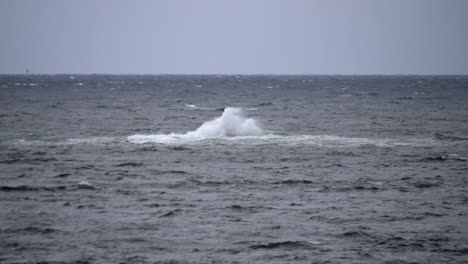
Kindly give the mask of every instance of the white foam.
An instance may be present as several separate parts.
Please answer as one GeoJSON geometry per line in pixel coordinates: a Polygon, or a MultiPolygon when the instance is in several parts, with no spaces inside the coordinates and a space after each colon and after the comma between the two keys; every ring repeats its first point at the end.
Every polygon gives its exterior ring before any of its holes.
{"type": "Polygon", "coordinates": [[[132,143],[139,144],[149,143],[172,144],[188,144],[193,143],[200,140],[202,140],[205,138],[199,138],[185,134],[176,134],[172,133],[170,134],[164,134],[146,135],[138,134],[130,136],[127,137],[127,140],[132,143]]]}
{"type": "Polygon", "coordinates": [[[206,122],[202,125],[196,130],[188,133],[185,135],[194,137],[205,138],[221,138],[225,137],[248,136],[258,136],[263,134],[262,130],[257,124],[256,120],[252,118],[246,118],[243,114],[242,109],[229,107],[224,110],[224,111],[221,117],[215,119],[211,121],[206,122]]]}
{"type": "MultiPolygon", "coordinates": [[[[221,116],[215,119],[204,123],[197,129],[184,134],[180,133],[144,135],[140,134],[132,135],[127,137],[126,141],[137,144],[149,143],[166,144],[220,144],[266,145],[270,144],[287,145],[311,145],[323,147],[356,147],[366,145],[370,145],[382,147],[415,146],[434,146],[448,143],[429,138],[397,139],[380,138],[348,137],[332,135],[298,135],[262,130],[255,119],[244,116],[242,109],[227,107],[221,116]]],[[[40,140],[16,140],[12,143],[23,145],[71,145],[80,144],[103,145],[111,143],[121,143],[126,139],[117,137],[93,137],[89,138],[74,138],[63,140],[46,141],[40,140]]]]}
{"type": "MultiPolygon", "coordinates": [[[[398,146],[423,146],[438,145],[433,139],[389,139],[369,138],[345,137],[330,135],[280,135],[277,133],[263,131],[258,125],[256,120],[252,118],[248,118],[243,115],[242,109],[229,107],[226,108],[221,116],[213,120],[204,123],[198,129],[182,134],[173,133],[169,134],[164,134],[146,135],[138,134],[127,137],[127,141],[138,144],[149,143],[172,144],[193,144],[206,143],[215,139],[217,143],[232,144],[248,144],[252,145],[267,144],[282,144],[289,145],[308,144],[317,146],[334,147],[353,147],[365,145],[371,145],[383,147],[398,146]]],[[[188,107],[197,107],[194,105],[185,105],[188,107]]]]}
{"type": "Polygon", "coordinates": [[[82,181],[78,183],[77,182],[77,186],[84,187],[89,187],[93,185],[87,181],[82,181]]]}
{"type": "MultiPolygon", "coordinates": [[[[226,108],[221,116],[213,120],[204,123],[197,129],[195,131],[191,131],[185,134],[179,134],[173,133],[169,134],[147,135],[142,135],[140,134],[129,136],[128,141],[139,144],[148,142],[161,143],[184,143],[216,138],[223,138],[257,136],[263,135],[263,131],[258,125],[255,119],[244,117],[242,109],[230,107],[226,108]]],[[[197,107],[194,105],[185,105],[189,107],[197,107]]]]}
{"type": "Polygon", "coordinates": [[[85,144],[100,144],[112,142],[117,140],[116,139],[111,137],[93,137],[91,138],[70,138],[63,142],[58,142],[65,145],[85,144]]]}
{"type": "Polygon", "coordinates": [[[214,111],[217,110],[213,108],[201,107],[197,106],[193,104],[185,104],[186,107],[193,109],[200,110],[210,111],[214,111]]]}
{"type": "Polygon", "coordinates": [[[76,186],[77,188],[82,189],[95,189],[95,188],[92,184],[87,181],[82,181],[76,184],[76,186]]]}
{"type": "Polygon", "coordinates": [[[96,144],[96,145],[100,144],[104,144],[112,142],[122,141],[122,139],[115,138],[109,137],[93,137],[89,138],[73,138],[62,140],[29,140],[21,139],[13,140],[11,143],[18,145],[26,145],[24,146],[33,145],[67,145],[88,144],[92,144],[90,145],[96,144]]]}
{"type": "Polygon", "coordinates": [[[424,146],[432,146],[439,145],[442,143],[429,139],[387,139],[369,138],[343,137],[331,135],[278,135],[267,133],[261,135],[222,137],[204,137],[198,136],[192,132],[184,134],[177,134],[173,133],[169,134],[144,135],[138,134],[127,137],[127,141],[138,144],[150,143],[165,144],[185,144],[189,145],[200,144],[207,144],[214,143],[218,144],[253,145],[266,145],[273,144],[290,146],[299,145],[311,145],[319,147],[330,147],[334,148],[349,147],[356,147],[368,145],[382,147],[415,146],[413,147],[424,146]]]}

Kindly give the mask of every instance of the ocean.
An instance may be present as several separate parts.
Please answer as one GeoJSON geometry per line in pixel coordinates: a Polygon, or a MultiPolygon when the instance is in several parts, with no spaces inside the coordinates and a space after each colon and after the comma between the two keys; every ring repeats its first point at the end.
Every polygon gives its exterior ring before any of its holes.
{"type": "Polygon", "coordinates": [[[468,257],[468,76],[405,76],[145,75],[0,75],[0,262],[5,263],[467,263],[468,257]]]}

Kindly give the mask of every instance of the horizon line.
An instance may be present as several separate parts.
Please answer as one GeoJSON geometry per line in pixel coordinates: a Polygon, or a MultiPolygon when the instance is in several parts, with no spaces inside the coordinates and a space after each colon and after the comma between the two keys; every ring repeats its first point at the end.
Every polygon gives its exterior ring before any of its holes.
{"type": "Polygon", "coordinates": [[[78,76],[93,75],[101,75],[142,76],[468,76],[468,73],[461,74],[459,73],[354,73],[294,73],[228,73],[0,73],[0,76],[33,76],[56,75],[74,75],[78,76]]]}

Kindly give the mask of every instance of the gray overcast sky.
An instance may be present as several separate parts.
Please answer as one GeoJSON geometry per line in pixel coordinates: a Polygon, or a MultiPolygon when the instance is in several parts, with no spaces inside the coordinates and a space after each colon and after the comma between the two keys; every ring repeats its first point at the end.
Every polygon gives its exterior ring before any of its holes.
{"type": "Polygon", "coordinates": [[[34,73],[114,73],[157,74],[162,73],[185,74],[258,74],[468,74],[468,0],[325,0],[321,1],[307,0],[164,0],[159,1],[89,0],[0,0],[0,73],[25,73],[27,66],[34,73]]]}

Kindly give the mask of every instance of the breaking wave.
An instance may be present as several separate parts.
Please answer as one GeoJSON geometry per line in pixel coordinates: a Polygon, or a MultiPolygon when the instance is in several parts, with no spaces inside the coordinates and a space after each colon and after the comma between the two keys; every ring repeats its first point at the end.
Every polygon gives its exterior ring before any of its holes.
{"type": "Polygon", "coordinates": [[[378,139],[366,138],[344,137],[329,135],[281,135],[263,131],[259,126],[255,119],[244,116],[242,109],[229,107],[226,108],[221,116],[213,120],[203,123],[198,129],[182,134],[175,133],[147,135],[138,134],[127,137],[128,142],[139,144],[149,143],[172,144],[195,144],[200,141],[207,142],[206,140],[215,139],[217,143],[228,143],[256,145],[267,144],[276,144],[297,145],[308,144],[327,147],[353,147],[365,145],[371,145],[383,147],[396,146],[425,146],[437,144],[433,139],[407,139],[403,140],[395,139],[378,139]]]}
{"type": "Polygon", "coordinates": [[[263,135],[263,131],[259,126],[256,120],[252,118],[245,117],[241,108],[227,107],[221,116],[213,120],[203,123],[198,129],[182,134],[170,133],[172,134],[146,135],[141,135],[139,134],[127,137],[129,141],[135,143],[142,143],[149,142],[164,143],[189,141],[206,139],[221,138],[243,137],[258,136],[263,135]]]}
{"type": "Polygon", "coordinates": [[[147,135],[137,134],[125,137],[104,137],[82,138],[74,138],[63,140],[24,140],[26,139],[13,140],[11,143],[18,145],[73,145],[80,144],[103,145],[127,142],[138,144],[150,143],[165,144],[229,144],[262,145],[266,144],[293,145],[312,145],[322,147],[357,147],[367,145],[382,147],[413,146],[429,146],[448,145],[451,141],[428,138],[408,138],[404,139],[372,138],[347,137],[331,135],[301,135],[287,134],[279,132],[265,131],[261,128],[256,120],[245,116],[243,110],[239,108],[227,107],[224,111],[221,116],[210,121],[205,122],[198,129],[186,133],[152,134],[147,135]]]}
{"type": "Polygon", "coordinates": [[[263,134],[262,130],[257,124],[256,120],[252,118],[246,118],[240,108],[235,108],[228,107],[224,111],[221,117],[215,119],[211,121],[206,122],[200,126],[197,130],[189,132],[186,135],[190,137],[209,138],[231,137],[240,136],[258,136],[263,134]]]}

